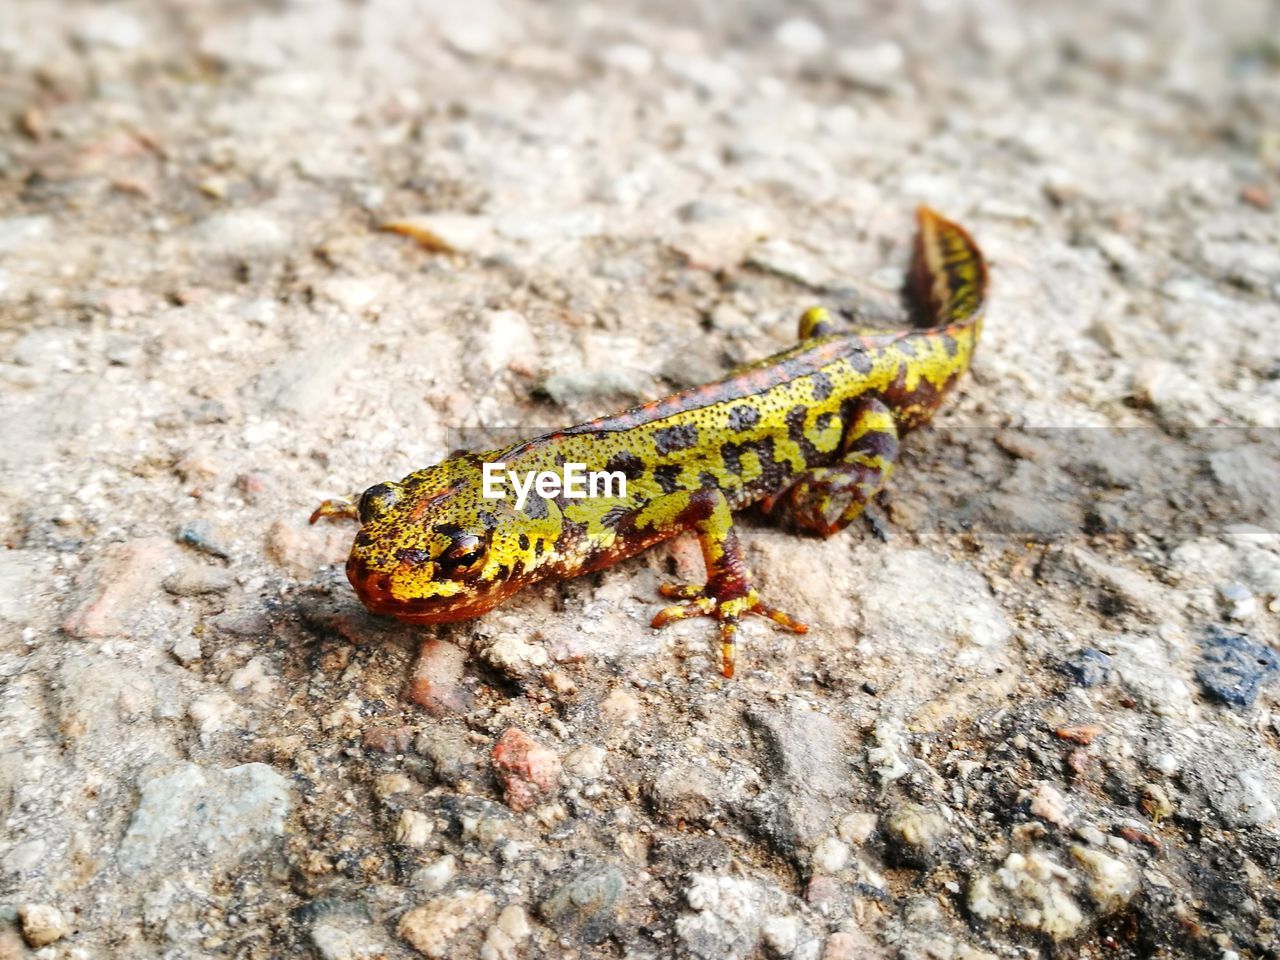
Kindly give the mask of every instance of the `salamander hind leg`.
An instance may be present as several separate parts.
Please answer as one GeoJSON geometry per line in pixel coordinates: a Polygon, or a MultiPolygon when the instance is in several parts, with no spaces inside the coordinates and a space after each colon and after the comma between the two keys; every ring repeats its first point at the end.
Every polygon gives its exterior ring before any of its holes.
{"type": "Polygon", "coordinates": [[[777,505],[799,526],[825,536],[830,536],[843,529],[861,514],[873,497],[882,490],[892,473],[898,453],[898,433],[891,410],[880,400],[868,398],[858,402],[845,437],[843,457],[834,464],[813,469],[801,475],[798,481],[778,499],[777,505]]]}
{"type": "Polygon", "coordinates": [[[685,519],[698,533],[707,571],[707,583],[702,586],[674,584],[664,584],[661,589],[663,595],[681,601],[661,610],[653,619],[652,626],[660,627],[672,622],[693,617],[708,616],[719,621],[721,630],[722,674],[729,679],[735,674],[736,642],[741,617],[750,614],[763,616],[798,633],[807,632],[807,626],[782,611],[762,603],[751,579],[733,523],[729,503],[720,489],[708,488],[692,493],[685,511],[685,519]]]}

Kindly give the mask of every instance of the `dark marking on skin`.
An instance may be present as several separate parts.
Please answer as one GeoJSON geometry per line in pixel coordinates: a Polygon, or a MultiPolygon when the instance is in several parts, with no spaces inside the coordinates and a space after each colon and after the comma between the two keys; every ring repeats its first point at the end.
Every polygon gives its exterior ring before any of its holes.
{"type": "Polygon", "coordinates": [[[950,334],[942,334],[940,337],[942,344],[949,358],[955,358],[959,351],[959,344],[955,337],[950,334]]]}
{"type": "Polygon", "coordinates": [[[896,458],[898,450],[898,441],[894,435],[885,431],[871,431],[856,440],[854,446],[858,452],[881,457],[887,461],[891,461],[896,458]]]}
{"type": "Polygon", "coordinates": [[[601,524],[608,528],[618,528],[631,513],[630,509],[624,506],[619,505],[610,508],[601,518],[601,524]]]}
{"type": "Polygon", "coordinates": [[[811,378],[814,400],[819,401],[826,400],[833,392],[834,386],[830,377],[822,371],[817,371],[811,378]]]}
{"type": "Polygon", "coordinates": [[[429,561],[430,556],[427,551],[415,548],[403,548],[396,551],[395,558],[399,561],[408,563],[412,565],[417,565],[429,561]]]}
{"type": "Polygon", "coordinates": [[[371,534],[365,530],[361,530],[355,537],[355,544],[362,547],[367,547],[373,543],[373,538],[371,534]]]}
{"type": "Polygon", "coordinates": [[[509,573],[510,569],[507,564],[500,564],[497,571],[497,579],[506,579],[509,573]]]}
{"type": "Polygon", "coordinates": [[[549,512],[546,500],[531,491],[527,498],[523,511],[526,516],[533,519],[545,519],[549,512]]]}
{"type": "Polygon", "coordinates": [[[728,429],[738,432],[750,430],[757,425],[760,419],[760,414],[755,408],[749,405],[743,404],[734,407],[730,410],[727,423],[728,429]]]}
{"type": "Polygon", "coordinates": [[[867,351],[858,349],[850,352],[846,355],[852,368],[859,374],[865,374],[870,373],[873,367],[873,363],[871,357],[867,351]]]}
{"type": "Polygon", "coordinates": [[[653,438],[656,452],[660,455],[664,455],[674,452],[694,448],[698,442],[699,432],[696,426],[692,424],[677,424],[671,426],[658,428],[654,431],[653,438]]]}
{"type": "Polygon", "coordinates": [[[741,476],[742,468],[740,457],[743,445],[730,441],[725,441],[719,448],[721,459],[726,471],[741,476]]]}
{"type": "Polygon", "coordinates": [[[530,543],[527,533],[521,532],[518,539],[518,543],[521,550],[529,550],[530,543]]]}
{"type": "Polygon", "coordinates": [[[820,414],[814,421],[814,432],[824,432],[828,430],[835,415],[833,412],[828,411],[820,414]]]}
{"type": "Polygon", "coordinates": [[[642,459],[630,451],[622,451],[611,456],[605,464],[603,469],[608,472],[621,472],[628,481],[633,481],[642,476],[645,469],[645,465],[642,459]]]}
{"type": "Polygon", "coordinates": [[[679,477],[681,470],[680,465],[663,464],[654,468],[653,473],[654,480],[665,493],[675,493],[679,488],[679,477]]]}
{"type": "Polygon", "coordinates": [[[716,488],[720,487],[719,479],[713,474],[707,471],[702,471],[699,475],[699,486],[705,489],[716,488]]]}
{"type": "Polygon", "coordinates": [[[543,555],[545,547],[545,541],[540,538],[534,542],[534,550],[535,556],[540,557],[543,555]]]}
{"type": "Polygon", "coordinates": [[[810,408],[804,405],[797,405],[787,412],[785,419],[789,437],[793,440],[799,442],[805,439],[805,422],[810,408]]]}

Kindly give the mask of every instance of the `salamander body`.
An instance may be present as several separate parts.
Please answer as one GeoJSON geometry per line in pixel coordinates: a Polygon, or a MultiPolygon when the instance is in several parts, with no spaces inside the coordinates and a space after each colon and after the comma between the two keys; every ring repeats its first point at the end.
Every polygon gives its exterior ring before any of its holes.
{"type": "Polygon", "coordinates": [[[705,585],[664,585],[662,594],[677,601],[656,615],[653,626],[692,616],[713,616],[722,626],[722,673],[733,676],[737,627],[745,614],[760,614],[801,633],[805,625],[759,600],[731,516],[754,502],[817,534],[828,537],[852,522],[890,478],[903,434],[927,421],[968,366],[981,330],[987,274],[983,256],[965,229],[922,207],[906,289],[916,325],[903,331],[838,330],[826,310],[811,308],[800,319],[799,344],[735,371],[722,380],[497,450],[459,454],[395,482],[380,483],[363,492],[357,508],[326,503],[318,515],[357,514],[360,524],[347,565],[348,578],[368,610],[427,625],[479,616],[535,581],[576,576],[604,568],[687,530],[699,535],[708,574],[705,585]],[[533,490],[518,510],[512,498],[483,497],[485,463],[503,463],[506,471],[562,471],[567,462],[626,477],[625,495],[580,498],[540,496],[533,490]]]}

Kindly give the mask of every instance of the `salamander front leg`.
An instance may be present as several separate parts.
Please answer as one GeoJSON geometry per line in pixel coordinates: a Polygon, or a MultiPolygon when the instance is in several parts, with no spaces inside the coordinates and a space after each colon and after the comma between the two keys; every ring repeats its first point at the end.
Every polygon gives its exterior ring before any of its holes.
{"type": "Polygon", "coordinates": [[[349,498],[334,498],[323,501],[310,516],[309,524],[314,524],[323,518],[338,520],[359,520],[359,513],[357,505],[360,498],[358,493],[349,498]]]}
{"type": "Polygon", "coordinates": [[[729,504],[720,489],[711,488],[698,491],[691,496],[682,516],[698,533],[707,572],[707,582],[704,586],[665,584],[660,588],[662,595],[682,601],[662,609],[653,619],[652,626],[660,627],[672,622],[693,617],[706,616],[718,619],[721,628],[722,673],[727,679],[733,677],[736,660],[736,641],[741,618],[748,614],[760,615],[798,633],[807,632],[807,626],[782,611],[762,603],[751,579],[733,523],[729,504]]]}
{"type": "MultiPolygon", "coordinates": [[[[881,400],[869,398],[861,401],[855,410],[844,441],[845,452],[840,460],[830,466],[817,468],[804,473],[792,487],[777,498],[777,504],[797,525],[827,537],[841,530],[860,515],[873,498],[881,491],[892,473],[898,453],[898,434],[892,412],[881,400]]],[[[766,502],[766,509],[774,508],[774,501],[766,502]]]]}

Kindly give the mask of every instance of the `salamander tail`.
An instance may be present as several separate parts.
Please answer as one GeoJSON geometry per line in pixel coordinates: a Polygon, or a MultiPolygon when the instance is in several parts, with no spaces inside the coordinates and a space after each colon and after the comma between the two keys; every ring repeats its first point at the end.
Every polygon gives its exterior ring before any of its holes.
{"type": "Polygon", "coordinates": [[[986,296],[987,268],[983,254],[967,231],[923,204],[917,211],[918,230],[905,292],[916,326],[926,328],[970,323],[980,318],[986,296]]]}

